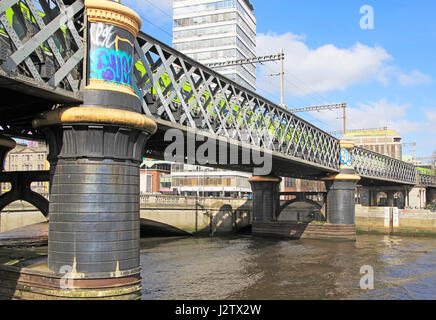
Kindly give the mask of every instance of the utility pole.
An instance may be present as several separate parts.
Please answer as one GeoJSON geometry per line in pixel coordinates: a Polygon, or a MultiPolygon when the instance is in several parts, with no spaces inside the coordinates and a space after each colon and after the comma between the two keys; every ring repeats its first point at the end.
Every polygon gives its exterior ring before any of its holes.
{"type": "Polygon", "coordinates": [[[281,52],[281,104],[280,102],[281,107],[285,107],[284,104],[284,50],[282,47],[281,52]]]}
{"type": "Polygon", "coordinates": [[[344,136],[346,133],[346,105],[344,102],[343,107],[343,126],[344,136]]]}
{"type": "Polygon", "coordinates": [[[280,76],[281,78],[281,98],[280,105],[282,108],[286,108],[285,104],[284,103],[284,49],[282,48],[280,53],[279,54],[281,62],[281,72],[276,74],[271,74],[268,76],[280,76]]]}
{"type": "Polygon", "coordinates": [[[343,131],[345,135],[346,129],[346,103],[336,103],[338,104],[333,104],[317,106],[294,109],[292,109],[288,110],[293,113],[301,112],[316,111],[325,110],[329,110],[341,108],[343,109],[343,131]]]}

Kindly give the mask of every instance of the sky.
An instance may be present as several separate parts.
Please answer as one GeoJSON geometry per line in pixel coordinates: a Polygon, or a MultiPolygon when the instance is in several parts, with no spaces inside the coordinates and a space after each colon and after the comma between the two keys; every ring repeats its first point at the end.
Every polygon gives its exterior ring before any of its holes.
{"type": "MultiPolygon", "coordinates": [[[[285,53],[284,102],[290,108],[295,108],[343,102],[347,102],[347,129],[381,128],[386,126],[397,131],[405,143],[417,142],[417,157],[429,157],[436,149],[436,26],[436,1],[432,0],[328,0],[268,0],[251,0],[257,21],[257,56],[276,54],[283,48],[285,53]],[[372,10],[373,20],[368,18],[372,10]]],[[[172,0],[124,0],[121,2],[137,11],[143,19],[142,31],[168,44],[172,45],[172,0]]],[[[257,66],[257,92],[276,103],[280,103],[280,79],[269,75],[280,72],[280,62],[267,62],[257,66]]],[[[326,111],[299,113],[297,114],[327,132],[342,130],[342,110],[335,109],[326,111]]],[[[403,147],[403,154],[413,154],[413,147],[403,147]]]]}

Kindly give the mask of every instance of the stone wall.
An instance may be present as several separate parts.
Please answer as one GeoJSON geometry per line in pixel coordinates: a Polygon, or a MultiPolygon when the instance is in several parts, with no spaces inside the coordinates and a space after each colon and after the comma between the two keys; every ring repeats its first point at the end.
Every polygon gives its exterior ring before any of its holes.
{"type": "Polygon", "coordinates": [[[355,217],[357,232],[374,232],[388,234],[430,235],[436,235],[436,212],[431,212],[430,210],[420,209],[401,209],[385,207],[367,207],[359,205],[356,205],[356,213],[355,217]]]}
{"type": "Polygon", "coordinates": [[[0,232],[8,231],[30,225],[47,221],[44,215],[33,206],[26,202],[22,201],[16,201],[10,205],[0,212],[0,232]]]}
{"type": "Polygon", "coordinates": [[[207,234],[225,232],[232,232],[237,231],[251,225],[251,200],[242,199],[218,198],[173,197],[162,196],[141,196],[141,208],[140,212],[141,222],[141,228],[147,232],[153,233],[160,229],[163,232],[167,231],[177,233],[177,231],[192,234],[203,233],[207,234]]]}

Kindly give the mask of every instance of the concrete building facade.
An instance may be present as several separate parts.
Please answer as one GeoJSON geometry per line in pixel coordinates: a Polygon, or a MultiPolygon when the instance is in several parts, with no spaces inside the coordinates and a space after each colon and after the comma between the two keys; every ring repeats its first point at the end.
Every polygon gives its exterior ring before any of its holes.
{"type": "Polygon", "coordinates": [[[354,142],[356,147],[362,147],[366,149],[386,155],[397,159],[402,161],[402,139],[395,130],[387,130],[366,130],[351,132],[346,133],[344,137],[346,140],[350,140],[354,142]]]}
{"type": "Polygon", "coordinates": [[[188,165],[173,164],[171,174],[171,182],[173,191],[180,195],[189,196],[214,197],[248,197],[251,193],[251,187],[247,179],[251,177],[251,174],[242,172],[218,170],[217,169],[188,165]]]}
{"type": "MultiPolygon", "coordinates": [[[[253,13],[254,8],[249,0],[173,0],[173,48],[204,64],[251,58],[256,57],[256,19],[253,13]]],[[[215,70],[248,89],[256,90],[256,67],[252,64],[216,68],[215,70]]]]}

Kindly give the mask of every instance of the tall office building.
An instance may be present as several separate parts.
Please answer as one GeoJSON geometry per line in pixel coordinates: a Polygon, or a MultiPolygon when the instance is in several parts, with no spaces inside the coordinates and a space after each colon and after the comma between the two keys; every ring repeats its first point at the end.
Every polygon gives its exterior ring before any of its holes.
{"type": "MultiPolygon", "coordinates": [[[[173,0],[173,48],[204,64],[251,58],[256,57],[256,19],[253,13],[254,8],[249,0],[173,0]]],[[[256,86],[256,67],[252,64],[216,68],[213,69],[248,89],[255,90],[256,86]]]]}

